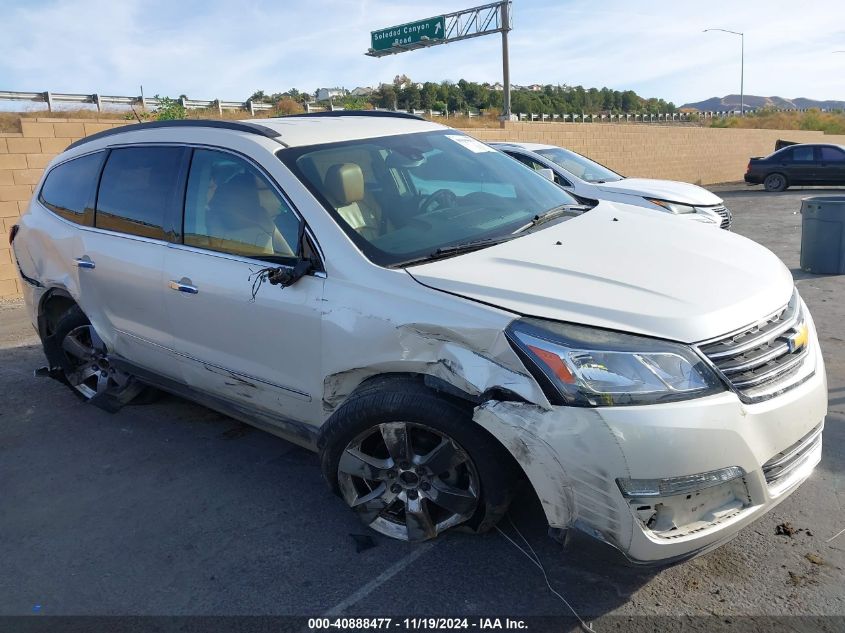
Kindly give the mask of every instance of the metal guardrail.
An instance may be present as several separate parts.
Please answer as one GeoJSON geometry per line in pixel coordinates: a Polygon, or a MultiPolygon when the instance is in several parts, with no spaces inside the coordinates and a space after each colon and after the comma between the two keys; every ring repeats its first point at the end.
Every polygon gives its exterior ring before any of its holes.
{"type": "MultiPolygon", "coordinates": [[[[695,122],[726,117],[739,114],[738,110],[693,112],[593,114],[578,113],[556,114],[534,113],[520,113],[513,115],[520,121],[543,122],[601,122],[650,123],[695,122]]],[[[26,101],[46,104],[48,111],[52,112],[56,104],[62,103],[88,105],[95,105],[98,111],[109,105],[129,107],[139,105],[142,109],[155,108],[160,105],[159,99],[141,96],[117,96],[93,94],[0,91],[0,101],[26,101]]],[[[274,110],[273,104],[248,100],[244,102],[179,98],[178,102],[187,109],[215,109],[222,115],[223,110],[244,110],[253,115],[257,112],[274,110]]],[[[450,112],[427,109],[397,109],[397,111],[432,117],[466,116],[472,118],[485,115],[483,110],[470,109],[450,112]]],[[[320,105],[305,103],[306,112],[343,109],[330,104],[320,105]]],[[[778,112],[805,112],[809,109],[774,109],[778,112]]],[[[757,109],[746,109],[745,113],[755,113],[757,109]]]]}
{"type": "MultiPolygon", "coordinates": [[[[131,107],[137,105],[143,109],[159,107],[159,99],[141,96],[117,96],[94,94],[83,94],[43,92],[28,92],[0,91],[0,101],[26,101],[46,104],[48,111],[52,112],[56,104],[62,103],[88,105],[95,105],[98,111],[102,111],[104,107],[111,105],[131,107]]],[[[202,100],[179,98],[178,102],[187,109],[216,109],[222,114],[222,110],[245,110],[253,114],[258,111],[265,111],[275,109],[272,104],[250,101],[241,102],[216,100],[202,100]]]]}

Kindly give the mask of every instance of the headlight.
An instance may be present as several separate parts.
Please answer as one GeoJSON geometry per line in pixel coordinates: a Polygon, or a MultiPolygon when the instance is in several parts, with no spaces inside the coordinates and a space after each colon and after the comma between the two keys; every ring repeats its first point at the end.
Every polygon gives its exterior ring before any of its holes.
{"type": "Polygon", "coordinates": [[[579,406],[606,406],[650,404],[690,399],[725,391],[725,386],[699,355],[688,346],[652,338],[530,318],[515,320],[507,328],[506,335],[529,369],[541,384],[552,403],[579,406]]]}
{"type": "Polygon", "coordinates": [[[657,199],[645,198],[650,202],[664,208],[674,214],[689,214],[696,213],[697,211],[695,206],[662,200],[657,199]]]}

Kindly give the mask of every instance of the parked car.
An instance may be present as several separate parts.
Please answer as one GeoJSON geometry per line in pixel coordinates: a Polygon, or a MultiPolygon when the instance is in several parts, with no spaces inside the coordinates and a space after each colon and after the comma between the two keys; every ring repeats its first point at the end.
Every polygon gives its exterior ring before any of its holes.
{"type": "Polygon", "coordinates": [[[766,157],[754,157],[750,159],[744,179],[749,184],[763,184],[766,191],[777,192],[786,190],[789,186],[810,185],[845,185],[845,146],[830,144],[793,144],[778,150],[766,157]]]}
{"type": "Polygon", "coordinates": [[[115,412],[149,385],[183,396],[317,451],[326,481],[371,529],[398,539],[421,542],[458,525],[481,532],[496,524],[525,480],[535,490],[552,529],[579,528],[643,563],[675,561],[716,547],[778,504],[809,476],[820,459],[827,400],[824,365],[812,319],[785,266],[768,249],[728,231],[709,231],[604,201],[584,214],[564,190],[488,146],[457,131],[406,114],[337,112],[244,122],[175,121],[128,125],[77,141],[48,165],[29,207],[10,235],[33,324],[41,336],[50,374],[66,383],[82,399],[115,412]]]}
{"type": "Polygon", "coordinates": [[[551,169],[556,183],[580,199],[604,200],[622,203],[660,212],[673,214],[686,220],[702,223],[730,230],[733,216],[720,197],[701,187],[687,183],[675,181],[639,178],[627,178],[588,158],[569,150],[552,145],[533,143],[494,142],[490,145],[536,170],[551,169]]]}

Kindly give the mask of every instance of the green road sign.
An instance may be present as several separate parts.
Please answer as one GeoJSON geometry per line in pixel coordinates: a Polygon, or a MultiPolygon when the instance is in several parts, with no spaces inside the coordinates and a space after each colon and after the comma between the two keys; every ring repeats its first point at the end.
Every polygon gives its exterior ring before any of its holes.
{"type": "Polygon", "coordinates": [[[378,51],[414,44],[426,40],[445,40],[445,16],[441,15],[401,25],[386,28],[371,32],[371,49],[378,51]]]}

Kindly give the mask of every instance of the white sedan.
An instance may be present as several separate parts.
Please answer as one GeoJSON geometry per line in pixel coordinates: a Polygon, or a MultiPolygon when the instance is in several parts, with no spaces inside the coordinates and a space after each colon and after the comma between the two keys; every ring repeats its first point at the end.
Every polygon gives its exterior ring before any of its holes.
{"type": "Polygon", "coordinates": [[[533,143],[503,143],[495,142],[490,145],[536,170],[552,170],[555,183],[580,198],[590,200],[607,200],[673,214],[688,220],[695,221],[727,229],[731,228],[732,216],[721,198],[701,187],[687,183],[665,180],[638,178],[627,178],[592,160],[569,150],[552,145],[533,143]]]}

